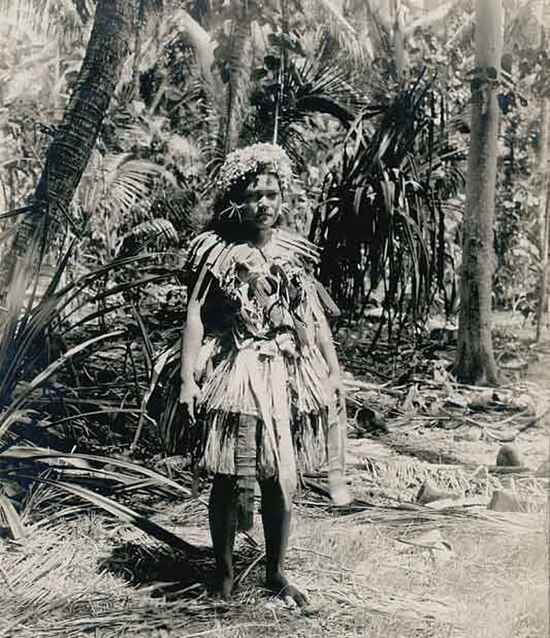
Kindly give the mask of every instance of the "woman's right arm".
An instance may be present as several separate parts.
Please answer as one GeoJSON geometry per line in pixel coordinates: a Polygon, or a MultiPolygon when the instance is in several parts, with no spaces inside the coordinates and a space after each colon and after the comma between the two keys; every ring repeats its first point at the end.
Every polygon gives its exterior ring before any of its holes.
{"type": "Polygon", "coordinates": [[[185,404],[188,410],[189,416],[194,419],[195,406],[200,390],[195,380],[195,369],[204,334],[204,326],[201,314],[202,306],[208,290],[199,299],[197,292],[200,287],[201,282],[197,282],[188,304],[186,322],[182,338],[180,376],[181,374],[180,403],[185,404]]]}

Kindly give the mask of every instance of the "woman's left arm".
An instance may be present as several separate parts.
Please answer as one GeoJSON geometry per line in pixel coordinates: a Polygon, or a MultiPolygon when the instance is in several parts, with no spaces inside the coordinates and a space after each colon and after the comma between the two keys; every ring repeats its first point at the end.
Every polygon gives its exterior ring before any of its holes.
{"type": "Polygon", "coordinates": [[[341,370],[329,325],[324,313],[320,313],[316,318],[316,342],[319,349],[328,366],[329,374],[329,382],[333,391],[335,392],[338,402],[345,402],[345,398],[341,370]]]}

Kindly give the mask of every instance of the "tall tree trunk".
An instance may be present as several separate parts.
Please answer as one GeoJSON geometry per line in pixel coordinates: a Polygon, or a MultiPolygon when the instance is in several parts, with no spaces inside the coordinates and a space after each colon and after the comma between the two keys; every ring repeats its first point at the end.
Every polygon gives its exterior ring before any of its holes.
{"type": "MultiPolygon", "coordinates": [[[[536,343],[540,342],[542,335],[543,318],[548,309],[547,279],[550,220],[549,194],[550,188],[548,171],[550,120],[550,94],[548,87],[544,87],[541,99],[540,136],[539,167],[540,190],[539,217],[538,221],[539,231],[539,242],[541,269],[539,283],[539,296],[536,321],[536,343]]],[[[546,52],[548,21],[550,14],[549,7],[547,0],[543,0],[541,8],[541,23],[540,46],[541,53],[546,52]]]]}
{"type": "Polygon", "coordinates": [[[80,72],[61,123],[47,152],[43,171],[35,192],[31,211],[26,217],[15,237],[11,250],[4,265],[0,295],[4,292],[15,266],[35,243],[40,229],[46,228],[48,242],[54,239],[67,215],[73,195],[88,162],[117,83],[128,49],[135,2],[131,0],[98,0],[92,31],[80,72]]]}
{"type": "Polygon", "coordinates": [[[497,100],[497,83],[490,81],[498,78],[502,53],[503,27],[502,0],[476,0],[476,30],[475,34],[476,66],[479,72],[472,82],[471,130],[467,179],[467,187],[463,231],[458,348],[454,372],[459,381],[480,384],[497,384],[497,368],[493,351],[491,327],[492,301],[492,277],[494,269],[493,235],[494,213],[494,201],[497,155],[497,140],[499,116],[497,100]]]}
{"type": "Polygon", "coordinates": [[[222,126],[222,130],[218,147],[222,157],[234,149],[238,140],[248,99],[247,89],[248,89],[251,66],[250,46],[251,42],[251,19],[246,0],[233,0],[232,4],[233,8],[231,30],[231,50],[229,62],[229,81],[227,85],[227,89],[222,126]]]}
{"type": "Polygon", "coordinates": [[[138,0],[137,12],[134,18],[134,55],[132,69],[132,98],[136,100],[140,100],[140,77],[139,68],[142,51],[142,37],[145,15],[145,0],[138,0]]]}
{"type": "Polygon", "coordinates": [[[406,62],[405,41],[403,31],[403,20],[401,4],[400,0],[393,0],[392,4],[393,22],[393,36],[394,58],[396,76],[398,80],[403,79],[406,68],[406,62]]]}
{"type": "Polygon", "coordinates": [[[541,193],[542,203],[544,202],[544,219],[542,220],[543,228],[543,235],[541,243],[541,272],[539,284],[539,301],[537,309],[536,336],[536,342],[540,343],[542,336],[542,329],[544,316],[548,310],[548,294],[547,290],[548,284],[548,257],[550,224],[550,183],[546,174],[546,191],[541,193]]]}

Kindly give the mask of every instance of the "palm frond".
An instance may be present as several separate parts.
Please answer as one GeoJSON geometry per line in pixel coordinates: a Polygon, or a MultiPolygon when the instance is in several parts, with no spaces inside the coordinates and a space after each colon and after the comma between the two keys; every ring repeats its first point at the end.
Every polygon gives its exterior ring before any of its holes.
{"type": "Polygon", "coordinates": [[[211,71],[214,61],[214,43],[208,32],[186,11],[179,9],[171,14],[171,18],[173,26],[170,32],[176,34],[171,37],[185,37],[194,50],[197,61],[204,79],[207,83],[212,84],[213,80],[211,71]]]}
{"type": "Polygon", "coordinates": [[[254,94],[255,110],[245,127],[246,135],[255,141],[264,141],[272,139],[276,120],[278,132],[278,141],[300,167],[305,160],[303,151],[307,143],[307,131],[315,131],[315,117],[322,114],[331,116],[346,129],[350,127],[361,107],[365,106],[364,101],[353,87],[348,68],[343,67],[339,61],[325,61],[321,44],[315,55],[305,58],[289,58],[280,79],[282,97],[274,102],[272,87],[273,78],[269,75],[266,83],[254,94]]]}
{"type": "MultiPolygon", "coordinates": [[[[84,28],[84,22],[76,4],[70,0],[57,0],[53,2],[49,0],[24,0],[14,3],[9,0],[0,0],[0,15],[4,24],[10,24],[17,28],[21,34],[36,42],[40,39],[46,41],[54,39],[67,41],[81,36],[84,28]]],[[[89,0],[83,0],[84,4],[90,5],[89,0]]],[[[93,9],[89,12],[93,14],[93,9]]]]}
{"type": "Polygon", "coordinates": [[[176,185],[173,175],[163,167],[146,160],[132,159],[130,154],[111,154],[103,156],[96,152],[87,168],[77,192],[77,196],[83,209],[90,216],[100,210],[109,211],[116,218],[124,217],[133,205],[150,194],[153,184],[153,179],[161,177],[172,185],[176,185]]]}
{"type": "MultiPolygon", "coordinates": [[[[318,29],[324,38],[329,38],[334,44],[334,51],[336,55],[340,54],[354,66],[364,64],[369,56],[371,44],[367,32],[359,27],[356,20],[352,22],[343,13],[341,3],[333,0],[310,0],[303,3],[304,18],[313,30],[318,29]]],[[[356,17],[357,11],[352,15],[356,17]]]]}
{"type": "Polygon", "coordinates": [[[202,553],[199,549],[160,525],[152,521],[129,507],[123,505],[108,497],[81,486],[65,481],[27,475],[20,475],[20,477],[55,487],[79,497],[91,504],[115,516],[119,519],[138,528],[154,538],[170,546],[183,552],[188,556],[196,556],[202,553]]]}
{"type": "Polygon", "coordinates": [[[152,220],[143,222],[139,224],[123,235],[119,240],[116,252],[117,254],[130,244],[141,243],[147,240],[150,246],[152,241],[154,244],[165,243],[177,244],[179,240],[178,234],[171,221],[161,218],[157,218],[152,220]]]}
{"type": "Polygon", "coordinates": [[[68,466],[82,467],[80,461],[86,461],[85,468],[93,474],[94,469],[89,462],[105,465],[113,466],[118,469],[124,469],[132,474],[119,474],[120,480],[126,479],[135,480],[134,473],[154,480],[157,485],[166,487],[185,496],[191,496],[190,490],[169,478],[142,465],[117,458],[88,454],[52,452],[52,451],[35,447],[23,446],[13,446],[0,453],[0,459],[33,463],[37,461],[46,463],[51,467],[62,469],[68,466]]]}

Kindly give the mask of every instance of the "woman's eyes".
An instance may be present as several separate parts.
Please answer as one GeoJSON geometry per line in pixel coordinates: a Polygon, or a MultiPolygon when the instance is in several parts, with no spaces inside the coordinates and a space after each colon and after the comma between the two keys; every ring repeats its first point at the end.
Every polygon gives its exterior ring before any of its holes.
{"type": "Polygon", "coordinates": [[[265,196],[267,199],[274,200],[276,199],[279,193],[276,191],[267,191],[263,192],[257,192],[249,193],[246,197],[247,201],[259,201],[265,196]]]}

